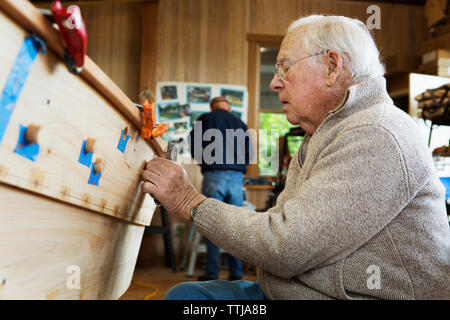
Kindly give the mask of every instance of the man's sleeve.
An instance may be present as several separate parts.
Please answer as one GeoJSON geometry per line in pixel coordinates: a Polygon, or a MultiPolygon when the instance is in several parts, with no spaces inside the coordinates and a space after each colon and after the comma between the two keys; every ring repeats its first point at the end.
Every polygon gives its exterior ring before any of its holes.
{"type": "Polygon", "coordinates": [[[395,139],[383,128],[372,126],[355,128],[341,133],[317,156],[317,160],[307,159],[305,166],[311,161],[315,163],[308,177],[302,179],[303,183],[295,189],[282,191],[287,199],[277,211],[273,210],[263,213],[254,212],[226,204],[214,199],[207,199],[198,209],[194,221],[197,230],[210,240],[229,253],[253,264],[280,277],[289,278],[320,266],[338,261],[367,242],[388,224],[403,208],[410,199],[410,194],[405,163],[400,149],[395,139]]]}

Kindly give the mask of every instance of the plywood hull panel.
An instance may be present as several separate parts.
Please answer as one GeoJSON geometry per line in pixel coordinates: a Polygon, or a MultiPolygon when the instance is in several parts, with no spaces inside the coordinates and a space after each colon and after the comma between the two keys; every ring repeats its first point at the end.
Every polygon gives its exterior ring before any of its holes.
{"type": "MultiPolygon", "coordinates": [[[[34,62],[19,97],[0,145],[0,164],[3,174],[0,175],[0,181],[91,209],[134,222],[148,225],[150,221],[148,216],[136,217],[130,210],[135,198],[139,185],[139,175],[146,161],[152,158],[154,154],[150,146],[140,137],[137,128],[100,94],[80,77],[70,74],[65,65],[49,50],[46,54],[39,54],[34,62]],[[32,161],[14,151],[18,143],[21,125],[29,127],[30,123],[39,126],[38,142],[40,150],[36,160],[32,161]],[[88,138],[95,139],[94,150],[90,166],[84,165],[78,161],[84,143],[88,138]],[[105,164],[98,185],[88,184],[93,164],[98,158],[105,164]],[[117,149],[124,130],[128,139],[124,152],[117,149]]],[[[0,83],[6,83],[13,64],[27,33],[0,12],[0,30],[8,30],[3,38],[4,45],[0,53],[0,83]]]]}
{"type": "Polygon", "coordinates": [[[0,185],[0,202],[2,207],[0,215],[0,299],[118,299],[126,290],[130,284],[145,227],[114,218],[85,209],[72,206],[11,187],[0,185]]]}

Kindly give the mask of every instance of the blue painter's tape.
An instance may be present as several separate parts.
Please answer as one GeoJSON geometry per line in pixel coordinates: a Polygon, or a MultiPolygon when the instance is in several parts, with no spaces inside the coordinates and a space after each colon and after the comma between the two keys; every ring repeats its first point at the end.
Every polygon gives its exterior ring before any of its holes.
{"type": "Polygon", "coordinates": [[[25,134],[27,129],[28,128],[20,124],[19,138],[18,141],[16,148],[15,147],[14,152],[34,162],[37,158],[39,154],[39,145],[35,143],[31,143],[26,139],[25,134]]]}
{"type": "Polygon", "coordinates": [[[90,176],[88,181],[88,185],[89,184],[93,185],[98,186],[100,177],[102,176],[101,172],[96,173],[94,170],[95,164],[94,162],[91,167],[90,176]]]}
{"type": "Polygon", "coordinates": [[[46,50],[46,45],[42,40],[32,34],[26,38],[16,58],[6,82],[0,98],[0,144],[1,142],[18,99],[27,77],[31,69],[32,64],[41,48],[44,54],[46,50]]]}
{"type": "Polygon", "coordinates": [[[124,130],[122,130],[118,144],[117,150],[118,149],[123,153],[125,152],[126,146],[128,141],[130,137],[129,135],[126,135],[126,137],[124,137],[124,130]]]}
{"type": "Polygon", "coordinates": [[[91,165],[93,153],[89,152],[85,152],[85,148],[87,141],[85,140],[83,140],[83,142],[80,153],[78,162],[88,167],[92,166],[91,165]]]}

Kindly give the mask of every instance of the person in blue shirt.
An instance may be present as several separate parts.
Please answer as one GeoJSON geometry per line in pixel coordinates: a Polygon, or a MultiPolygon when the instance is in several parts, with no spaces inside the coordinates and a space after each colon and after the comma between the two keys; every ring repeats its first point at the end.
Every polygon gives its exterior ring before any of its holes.
{"type": "MultiPolygon", "coordinates": [[[[224,96],[214,97],[210,102],[211,112],[203,114],[197,119],[190,134],[190,147],[191,155],[201,167],[201,171],[203,175],[202,192],[205,197],[217,199],[226,203],[238,206],[243,206],[243,177],[252,158],[250,137],[246,124],[237,117],[231,113],[230,104],[224,96]]],[[[202,281],[218,279],[219,267],[220,262],[219,249],[215,244],[205,238],[207,250],[207,261],[204,275],[199,276],[198,280],[202,281]]],[[[239,259],[227,254],[227,260],[229,271],[229,280],[241,280],[243,270],[242,261],[239,259]]]]}

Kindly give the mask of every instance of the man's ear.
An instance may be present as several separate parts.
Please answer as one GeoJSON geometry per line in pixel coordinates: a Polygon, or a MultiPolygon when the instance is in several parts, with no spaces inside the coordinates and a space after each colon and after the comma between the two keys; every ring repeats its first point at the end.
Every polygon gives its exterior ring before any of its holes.
{"type": "Polygon", "coordinates": [[[328,69],[327,79],[326,83],[329,87],[330,86],[334,85],[336,81],[343,69],[343,63],[344,63],[342,55],[337,51],[333,50],[331,50],[327,52],[326,57],[326,61],[328,69]]]}

